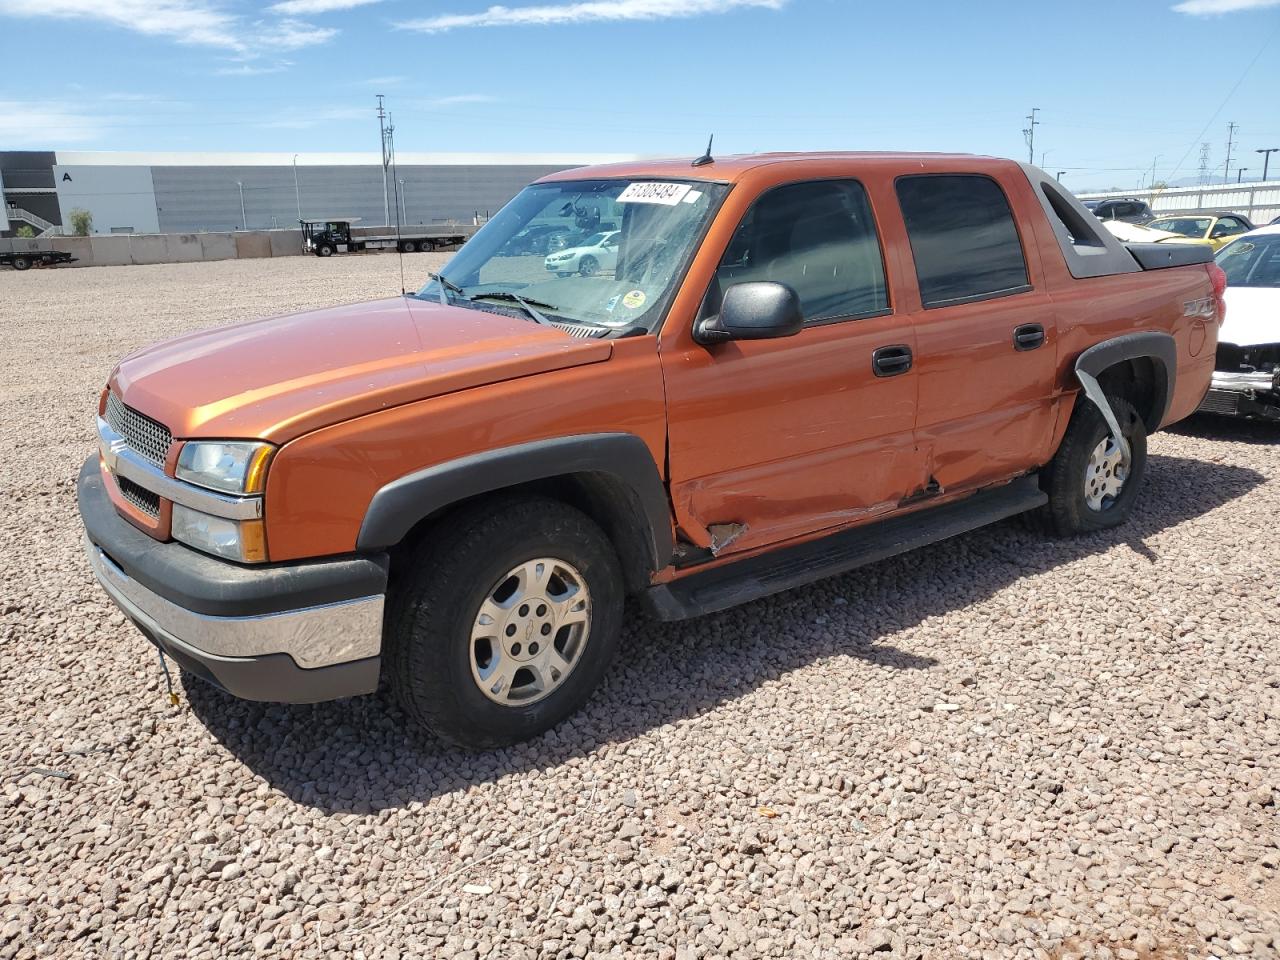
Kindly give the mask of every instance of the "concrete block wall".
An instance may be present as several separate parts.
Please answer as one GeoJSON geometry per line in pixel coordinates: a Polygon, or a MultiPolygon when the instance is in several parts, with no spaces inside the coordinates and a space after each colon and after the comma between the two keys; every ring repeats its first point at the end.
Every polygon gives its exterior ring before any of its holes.
{"type": "Polygon", "coordinates": [[[30,249],[51,249],[68,252],[78,260],[72,266],[108,266],[190,262],[205,262],[230,259],[296,256],[303,254],[302,235],[299,230],[277,230],[228,233],[103,235],[88,237],[59,236],[45,239],[0,241],[6,247],[21,244],[30,249]]]}

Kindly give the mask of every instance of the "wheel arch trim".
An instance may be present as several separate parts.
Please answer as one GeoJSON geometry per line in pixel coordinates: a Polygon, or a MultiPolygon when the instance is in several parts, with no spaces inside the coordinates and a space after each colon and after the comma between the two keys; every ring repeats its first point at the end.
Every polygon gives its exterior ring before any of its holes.
{"type": "Polygon", "coordinates": [[[487,451],[424,468],[384,485],[372,497],[357,539],[357,550],[379,550],[399,543],[417,523],[443,509],[482,494],[493,493],[532,482],[579,475],[603,474],[615,480],[632,493],[646,529],[643,533],[654,571],[669,565],[675,548],[669,502],[664,481],[646,443],[636,435],[625,433],[601,433],[551,438],[487,451]]]}
{"type": "Polygon", "coordinates": [[[1117,431],[1114,416],[1098,382],[1099,377],[1108,369],[1122,362],[1145,359],[1151,361],[1155,376],[1153,387],[1152,407],[1147,424],[1149,432],[1153,432],[1165,423],[1175,391],[1177,372],[1177,347],[1175,339],[1168,333],[1150,331],[1127,334],[1100,342],[1082,352],[1075,362],[1075,373],[1086,394],[1102,413],[1114,435],[1117,431]]]}

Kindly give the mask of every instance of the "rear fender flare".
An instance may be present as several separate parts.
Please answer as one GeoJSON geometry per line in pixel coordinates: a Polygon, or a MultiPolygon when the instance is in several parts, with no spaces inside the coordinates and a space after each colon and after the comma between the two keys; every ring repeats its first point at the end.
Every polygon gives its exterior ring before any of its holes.
{"type": "Polygon", "coordinates": [[[1127,460],[1128,447],[1098,379],[1108,369],[1120,363],[1141,359],[1150,359],[1154,373],[1152,408],[1148,416],[1148,430],[1153,432],[1165,422],[1175,389],[1177,372],[1177,346],[1173,336],[1159,331],[1127,334],[1098,343],[1081,353],[1075,364],[1076,376],[1089,400],[1097,406],[1127,460]]]}
{"type": "Polygon", "coordinates": [[[654,571],[670,564],[674,548],[670,508],[663,479],[645,442],[631,433],[606,433],[553,438],[487,451],[428,467],[400,478],[380,488],[372,498],[357,539],[358,551],[381,550],[399,543],[418,522],[450,506],[482,494],[491,493],[537,481],[577,475],[604,475],[618,482],[630,495],[631,504],[616,504],[616,510],[630,512],[633,521],[648,529],[641,530],[654,571]]]}

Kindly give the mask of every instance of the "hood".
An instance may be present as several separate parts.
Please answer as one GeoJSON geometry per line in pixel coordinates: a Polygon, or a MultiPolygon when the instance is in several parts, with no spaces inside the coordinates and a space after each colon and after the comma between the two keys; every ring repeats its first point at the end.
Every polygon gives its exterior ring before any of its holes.
{"type": "Polygon", "coordinates": [[[560,330],[516,317],[402,297],[295,314],[205,331],[148,347],[124,359],[111,376],[111,386],[125,403],[168,426],[176,438],[256,438],[282,443],[312,430],[381,409],[468,388],[608,359],[613,349],[608,341],[577,339],[560,330]]]}
{"type": "Polygon", "coordinates": [[[1254,346],[1280,343],[1280,287],[1252,287],[1228,286],[1223,294],[1226,304],[1226,319],[1219,333],[1219,342],[1243,346],[1254,346]]]}

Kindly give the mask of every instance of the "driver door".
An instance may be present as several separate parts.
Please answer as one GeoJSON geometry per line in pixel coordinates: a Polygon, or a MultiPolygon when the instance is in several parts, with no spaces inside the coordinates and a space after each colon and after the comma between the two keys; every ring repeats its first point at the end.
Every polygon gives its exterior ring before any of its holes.
{"type": "Polygon", "coordinates": [[[745,214],[720,263],[703,312],[714,312],[727,287],[745,281],[775,281],[790,285],[800,297],[807,325],[798,335],[780,339],[689,346],[662,353],[668,404],[670,485],[677,521],[685,538],[724,556],[888,513],[924,486],[923,463],[913,441],[918,381],[913,366],[914,332],[892,306],[875,218],[864,185],[850,178],[788,183],[765,191],[745,214]]]}

